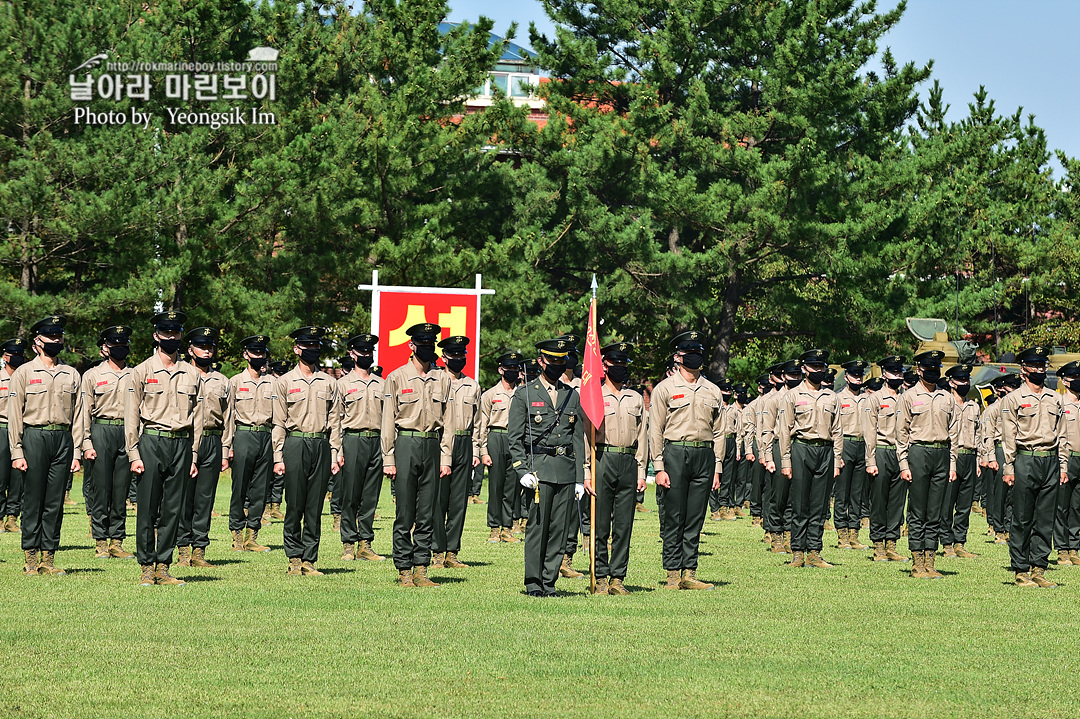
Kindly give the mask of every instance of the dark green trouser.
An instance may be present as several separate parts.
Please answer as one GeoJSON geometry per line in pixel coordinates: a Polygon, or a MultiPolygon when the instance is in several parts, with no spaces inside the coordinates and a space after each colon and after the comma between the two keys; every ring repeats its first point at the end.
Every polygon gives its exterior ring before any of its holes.
{"type": "Polygon", "coordinates": [[[999,507],[999,495],[1004,485],[1002,478],[1003,451],[999,443],[995,443],[995,460],[998,464],[997,470],[986,467],[982,468],[984,475],[983,490],[984,494],[983,505],[986,511],[986,517],[989,527],[995,531],[1005,532],[1001,519],[998,515],[999,507]]]}
{"type": "Polygon", "coordinates": [[[488,470],[488,492],[487,525],[490,528],[510,527],[514,521],[520,487],[513,474],[508,472],[510,461],[508,434],[504,431],[491,430],[488,435],[488,450],[492,463],[488,470]]]}
{"type": "Polygon", "coordinates": [[[909,548],[913,551],[923,551],[936,552],[941,531],[941,523],[946,490],[949,483],[949,449],[929,447],[912,443],[908,450],[908,463],[912,478],[910,483],[907,519],[909,548]]]}
{"type": "Polygon", "coordinates": [[[816,446],[793,440],[791,448],[791,466],[790,499],[792,510],[792,520],[790,524],[792,551],[820,551],[825,520],[828,512],[828,491],[834,467],[833,445],[816,446]]]}
{"type": "Polygon", "coordinates": [[[1073,455],[1069,457],[1068,468],[1069,481],[1065,484],[1059,486],[1057,492],[1054,531],[1054,546],[1059,550],[1075,550],[1080,551],[1080,492],[1075,492],[1076,484],[1080,479],[1080,456],[1073,455]]]}
{"type": "Polygon", "coordinates": [[[1004,483],[1003,479],[1004,457],[1003,447],[998,446],[995,451],[1000,470],[997,474],[998,484],[996,495],[996,515],[1000,523],[1000,532],[1009,532],[1011,528],[1014,505],[1012,494],[1014,488],[1004,483]]]}
{"type": "Polygon", "coordinates": [[[188,477],[183,496],[177,546],[186,547],[205,548],[209,546],[209,533],[212,511],[219,479],[222,459],[221,435],[208,435],[204,434],[200,442],[198,468],[198,475],[194,478],[188,477]]]}
{"type": "Polygon", "coordinates": [[[1047,568],[1049,559],[1060,476],[1060,464],[1055,450],[1052,457],[1036,457],[1017,453],[1014,463],[1015,479],[1012,489],[1012,521],[1009,530],[1008,546],[1013,569],[1017,572],[1027,572],[1032,567],[1047,568]]]}
{"type": "Polygon", "coordinates": [[[330,493],[330,511],[332,515],[341,515],[343,512],[343,502],[345,490],[340,473],[329,478],[327,491],[330,493]]]}
{"type": "Polygon", "coordinates": [[[977,465],[976,454],[958,454],[956,464],[957,480],[949,483],[946,489],[941,521],[940,543],[944,545],[966,544],[972,503],[974,496],[977,465]]]}
{"type": "Polygon", "coordinates": [[[434,520],[432,549],[437,553],[452,552],[460,552],[462,535],[468,499],[468,491],[472,473],[473,452],[471,435],[455,435],[452,452],[452,472],[448,477],[439,477],[436,495],[436,507],[434,520]]]}
{"type": "Polygon", "coordinates": [[[900,536],[908,490],[908,482],[901,479],[896,447],[877,446],[875,454],[878,474],[871,479],[871,492],[870,539],[874,542],[899,540],[900,536]]]}
{"type": "MultiPolygon", "coordinates": [[[[630,544],[635,510],[638,469],[635,455],[600,450],[597,455],[596,487],[596,522],[595,537],[596,559],[596,577],[612,577],[624,579],[627,572],[630,544]],[[612,546],[610,560],[608,553],[608,540],[610,536],[612,546]]],[[[589,499],[586,494],[582,502],[589,499]]]]}
{"type": "Polygon", "coordinates": [[[383,471],[380,436],[362,436],[346,433],[343,438],[343,451],[345,463],[338,475],[338,484],[343,490],[342,496],[340,538],[343,543],[356,543],[362,540],[371,542],[374,538],[373,522],[382,488],[383,471]]]}
{"type": "Polygon", "coordinates": [[[574,483],[556,484],[541,481],[537,490],[527,490],[530,495],[539,492],[539,499],[532,503],[526,529],[525,544],[525,590],[530,593],[538,592],[545,595],[554,595],[556,582],[564,553],[565,541],[570,524],[576,521],[575,512],[576,505],[574,483]]]}
{"type": "Polygon", "coordinates": [[[485,467],[482,463],[474,468],[471,475],[468,494],[471,496],[479,496],[482,490],[484,472],[485,467]]]}
{"type": "Polygon", "coordinates": [[[866,446],[865,441],[853,440],[846,437],[843,441],[843,466],[835,482],[833,520],[836,529],[849,529],[858,530],[860,526],[862,506],[864,499],[863,494],[866,487],[865,456],[866,446]]]}
{"type": "Polygon", "coordinates": [[[139,438],[139,452],[145,469],[138,483],[137,498],[136,538],[137,558],[140,565],[171,564],[178,533],[184,488],[189,478],[192,461],[192,440],[188,438],[172,438],[143,434],[139,438]]]}
{"type": "Polygon", "coordinates": [[[750,472],[751,483],[749,496],[750,506],[750,514],[754,517],[763,517],[764,501],[765,467],[760,463],[759,451],[757,443],[755,438],[752,445],[754,458],[750,472]]]}
{"type": "MultiPolygon", "coordinates": [[[[23,471],[12,469],[9,443],[7,439],[8,431],[6,423],[0,423],[0,517],[17,516],[21,513],[21,500],[23,488],[23,471]]],[[[0,397],[0,401],[7,400],[0,397]]]]}
{"type": "MultiPolygon", "coordinates": [[[[286,436],[283,449],[286,514],[283,525],[283,543],[286,557],[290,559],[296,558],[313,563],[317,561],[321,534],[321,520],[327,485],[330,474],[332,454],[328,439],[293,436],[286,436]]],[[[253,512],[255,518],[259,520],[260,515],[253,512]]]]}
{"type": "Polygon", "coordinates": [[[521,486],[519,482],[513,482],[512,477],[507,483],[514,492],[515,496],[513,503],[513,517],[515,520],[522,519],[526,519],[530,516],[535,494],[533,490],[529,490],[521,486]]]}
{"type": "Polygon", "coordinates": [[[61,528],[63,517],[63,501],[73,455],[73,443],[70,431],[45,430],[26,426],[23,435],[23,446],[27,467],[23,475],[21,542],[23,550],[32,549],[55,552],[59,549],[61,528]]]}
{"type": "Polygon", "coordinates": [[[238,429],[234,434],[231,465],[231,494],[228,525],[230,531],[243,531],[246,527],[259,530],[273,471],[273,452],[270,432],[258,432],[238,429]],[[246,507],[249,515],[243,514],[246,507]]]}
{"type": "Polygon", "coordinates": [[[393,529],[393,555],[395,567],[400,571],[430,565],[436,497],[440,467],[439,439],[432,437],[419,437],[399,434],[395,441],[396,493],[396,513],[393,529]]]}
{"type": "Polygon", "coordinates": [[[124,430],[123,425],[110,425],[93,423],[90,429],[91,440],[96,454],[96,459],[86,461],[84,468],[84,489],[91,518],[92,535],[95,540],[123,540],[126,536],[126,499],[131,480],[130,464],[126,456],[124,430]]]}
{"type": "Polygon", "coordinates": [[[735,440],[732,435],[727,435],[725,445],[725,453],[723,461],[723,470],[720,477],[720,486],[718,490],[710,491],[709,504],[711,511],[716,512],[722,507],[734,507],[735,486],[739,475],[736,470],[736,451],[735,440]]]}
{"type": "Polygon", "coordinates": [[[741,459],[737,460],[735,465],[737,478],[735,485],[734,503],[733,506],[740,507],[748,501],[752,490],[752,481],[753,465],[756,464],[749,461],[744,457],[741,459]]]}
{"type": "Polygon", "coordinates": [[[708,508],[708,500],[715,471],[716,460],[711,447],[685,447],[668,442],[664,449],[664,466],[670,481],[670,486],[664,493],[665,528],[662,534],[663,544],[663,566],[665,570],[696,569],[698,564],[698,550],[700,535],[708,508]]]}
{"type": "Polygon", "coordinates": [[[781,470],[781,455],[778,441],[773,442],[773,460],[775,467],[771,483],[772,489],[770,505],[771,525],[771,530],[766,530],[776,533],[791,530],[792,512],[790,502],[790,478],[784,476],[781,470]]]}

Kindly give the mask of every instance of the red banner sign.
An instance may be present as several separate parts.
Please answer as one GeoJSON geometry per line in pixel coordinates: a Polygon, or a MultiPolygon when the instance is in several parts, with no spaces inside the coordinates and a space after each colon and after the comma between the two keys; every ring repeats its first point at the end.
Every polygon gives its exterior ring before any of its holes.
{"type": "Polygon", "coordinates": [[[464,370],[465,374],[477,379],[479,372],[479,349],[477,341],[479,295],[474,294],[397,291],[379,288],[378,336],[377,363],[382,366],[384,377],[408,361],[410,354],[406,330],[413,325],[428,322],[442,326],[440,340],[451,336],[462,335],[469,337],[471,341],[468,347],[469,361],[464,370]]]}

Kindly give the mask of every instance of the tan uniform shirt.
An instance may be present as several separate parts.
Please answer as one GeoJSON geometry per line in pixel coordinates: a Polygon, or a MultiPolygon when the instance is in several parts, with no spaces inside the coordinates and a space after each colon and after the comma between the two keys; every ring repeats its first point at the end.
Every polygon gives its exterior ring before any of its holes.
{"type": "Polygon", "coordinates": [[[1004,458],[1003,475],[1015,475],[1015,460],[1018,451],[1053,451],[1058,455],[1062,473],[1067,471],[1068,455],[1066,445],[1063,399],[1061,395],[1045,387],[1033,391],[1026,382],[1020,388],[1006,396],[1002,401],[1002,443],[1004,458]]]}
{"type": "Polygon", "coordinates": [[[273,375],[268,375],[252,378],[247,368],[229,379],[229,403],[226,411],[222,444],[223,456],[228,457],[233,445],[237,425],[271,427],[273,411],[273,375]]]}
{"type": "Polygon", "coordinates": [[[869,401],[867,406],[868,426],[866,437],[866,468],[876,468],[876,447],[881,446],[896,448],[896,421],[901,395],[884,386],[883,388],[869,395],[869,401]]]}
{"type": "Polygon", "coordinates": [[[479,384],[472,378],[464,374],[459,378],[454,378],[450,372],[446,371],[447,376],[451,378],[451,386],[452,400],[447,406],[446,431],[456,435],[459,432],[467,432],[471,439],[473,458],[480,459],[480,449],[477,429],[480,421],[481,393],[479,384]]]}
{"type": "Polygon", "coordinates": [[[10,375],[14,370],[8,366],[0,370],[0,423],[7,423],[7,413],[8,399],[10,392],[10,375]]]}
{"type": "Polygon", "coordinates": [[[341,452],[340,398],[337,391],[335,380],[322,371],[316,371],[309,377],[305,376],[297,366],[282,376],[273,380],[272,400],[273,404],[272,435],[272,445],[275,464],[283,462],[283,448],[288,432],[321,433],[327,436],[331,450],[331,461],[336,462],[341,452]]]}
{"type": "Polygon", "coordinates": [[[477,440],[481,456],[489,455],[488,444],[488,434],[492,428],[507,429],[510,404],[517,385],[508,390],[505,389],[502,379],[497,384],[483,393],[480,400],[480,416],[477,436],[477,440]]]}
{"type": "Polygon", "coordinates": [[[785,395],[791,390],[784,386],[767,395],[758,415],[759,449],[762,456],[768,462],[773,460],[773,445],[775,441],[776,423],[779,407],[785,395]]]}
{"type": "Polygon", "coordinates": [[[132,367],[126,366],[120,371],[114,370],[106,360],[89,369],[83,376],[76,406],[75,419],[72,430],[77,456],[79,452],[94,450],[91,438],[91,428],[93,421],[98,419],[113,420],[124,420],[126,394],[120,390],[120,385],[124,377],[132,371],[132,367]]]}
{"type": "MultiPolygon", "coordinates": [[[[1080,453],[1080,401],[1073,399],[1068,393],[1063,396],[1063,408],[1065,424],[1065,448],[1068,453],[1076,452],[1080,453]]],[[[1070,477],[1070,482],[1077,478],[1070,477]]]]}
{"type": "Polygon", "coordinates": [[[814,390],[807,380],[787,393],[779,405],[775,431],[781,454],[781,469],[791,469],[791,444],[793,440],[831,441],[833,445],[834,468],[840,468],[843,450],[843,436],[840,418],[840,400],[834,391],[824,388],[814,390]]]}
{"type": "Polygon", "coordinates": [[[650,448],[656,472],[664,471],[664,442],[672,441],[712,442],[715,460],[715,473],[722,473],[726,442],[724,435],[725,419],[721,392],[716,385],[702,376],[695,382],[689,382],[683,376],[681,370],[657,384],[652,394],[649,419],[650,448]]]}
{"type": "Polygon", "coordinates": [[[901,471],[909,471],[908,455],[910,446],[914,443],[948,443],[950,448],[949,472],[955,472],[957,443],[955,435],[950,431],[954,425],[953,416],[959,409],[951,393],[941,389],[927,391],[921,381],[912,388],[905,391],[900,400],[896,423],[896,437],[899,467],[901,471]]]}
{"type": "Polygon", "coordinates": [[[962,404],[957,404],[953,419],[956,425],[951,431],[957,435],[957,449],[980,451],[981,447],[979,432],[980,418],[980,412],[978,404],[975,400],[967,400],[962,404]]]}
{"type": "Polygon", "coordinates": [[[741,420],[741,410],[736,403],[728,404],[724,402],[724,434],[731,442],[737,442],[740,430],[741,420]]]}
{"type": "Polygon", "coordinates": [[[366,378],[360,376],[359,371],[354,370],[337,380],[338,390],[342,400],[340,419],[342,430],[367,431],[381,431],[384,393],[383,379],[370,372],[366,378]]]}
{"type": "MultiPolygon", "coordinates": [[[[426,432],[441,432],[448,412],[447,406],[453,399],[449,374],[434,368],[422,377],[417,370],[414,362],[411,358],[406,364],[393,371],[384,381],[384,398],[381,440],[384,467],[395,467],[394,450],[398,429],[426,432]]],[[[440,446],[440,466],[450,466],[452,459],[452,431],[442,432],[440,446]]]]}
{"type": "MultiPolygon", "coordinates": [[[[59,362],[53,369],[47,368],[39,356],[18,367],[8,383],[9,388],[8,405],[8,436],[12,461],[25,458],[22,439],[25,426],[67,425],[72,428],[75,412],[76,397],[80,381],[79,373],[71,366],[59,362]]],[[[78,444],[81,439],[73,434],[74,441],[78,444]]]]}
{"type": "Polygon", "coordinates": [[[1000,397],[983,411],[980,423],[981,455],[981,461],[985,463],[996,462],[996,444],[1001,443],[1001,416],[1002,401],[1000,397]]]}
{"type": "Polygon", "coordinates": [[[737,435],[738,448],[736,453],[742,457],[745,457],[754,453],[753,442],[756,435],[756,409],[755,404],[756,398],[743,407],[735,406],[740,411],[740,426],[737,435]]]}
{"type": "MultiPolygon", "coordinates": [[[[595,431],[596,444],[635,449],[635,459],[638,467],[637,480],[645,480],[648,460],[648,417],[644,409],[644,398],[635,391],[625,387],[617,393],[606,381],[601,387],[605,416],[602,424],[595,431]]],[[[585,438],[587,447],[591,442],[591,423],[586,416],[586,427],[585,438]]]]}
{"type": "Polygon", "coordinates": [[[129,462],[141,461],[138,445],[142,430],[149,429],[173,432],[192,431],[192,462],[197,463],[199,446],[202,438],[204,417],[199,401],[201,376],[194,366],[184,361],[177,361],[170,370],[164,366],[159,352],[155,351],[152,356],[134,368],[122,379],[121,390],[125,396],[125,438],[129,462]]]}
{"type": "Polygon", "coordinates": [[[871,401],[869,392],[862,391],[858,394],[853,393],[849,387],[845,386],[837,395],[840,401],[840,416],[843,435],[847,437],[865,439],[865,434],[867,430],[867,410],[871,401]]]}

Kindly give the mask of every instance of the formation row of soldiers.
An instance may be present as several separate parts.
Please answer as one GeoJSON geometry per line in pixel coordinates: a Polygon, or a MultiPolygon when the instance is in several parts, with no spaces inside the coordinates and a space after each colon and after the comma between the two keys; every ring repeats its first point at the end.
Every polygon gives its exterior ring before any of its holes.
{"type": "Polygon", "coordinates": [[[184,314],[173,311],[153,317],[155,353],[135,368],[127,365],[131,327],[111,326],[99,335],[102,362],[82,375],[56,359],[63,348],[64,317],[50,316],[31,327],[35,359],[25,362],[23,342],[11,339],[2,347],[10,460],[0,457],[5,529],[21,531],[27,574],[63,574],[55,563],[67,477],[85,461],[88,507],[98,556],[124,557],[126,492],[137,474],[136,551],[142,585],[184,583],[169,573],[176,549],[181,565],[208,567],[209,524],[220,471],[233,468],[229,520],[234,551],[270,551],[257,541],[267,500],[275,512],[274,477],[281,478],[286,509],[283,534],[289,574],[319,575],[320,520],[331,476],[340,502],[342,559],[375,561],[373,521],[384,474],[391,477],[396,500],[392,547],[401,586],[434,587],[427,567],[461,568],[461,534],[476,467],[488,468],[488,541],[511,543],[525,529],[525,589],[531,596],[552,596],[558,576],[580,576],[571,566],[579,532],[596,534],[597,592],[624,594],[633,517],[650,459],[655,470],[664,567],[669,589],[712,589],[696,577],[699,538],[711,501],[714,519],[734,519],[744,497],[772,552],[792,554],[791,566],[830,567],[820,555],[831,500],[840,549],[865,549],[857,535],[867,513],[875,561],[909,561],[896,550],[906,514],[914,577],[939,578],[934,559],[940,543],[948,556],[975,557],[964,548],[973,498],[983,498],[991,527],[1008,543],[1018,585],[1053,586],[1044,573],[1053,543],[1060,562],[1079,563],[1080,515],[1068,480],[1080,467],[1077,425],[1080,365],[1058,371],[1070,389],[1064,397],[1044,388],[1047,348],[1034,347],[1020,354],[1023,384],[1007,395],[1008,378],[998,383],[1002,399],[980,416],[977,404],[967,399],[971,367],[959,365],[941,377],[941,352],[920,353],[905,390],[904,357],[880,359],[882,387],[863,390],[868,363],[857,359],[844,364],[846,388],[833,393],[827,351],[814,350],[770,368],[752,402],[745,386],[705,379],[703,337],[693,330],[674,338],[671,370],[652,392],[650,408],[628,384],[632,345],[618,342],[603,348],[605,421],[594,429],[583,411],[571,369],[579,338],[567,335],[539,343],[534,376],[521,377],[526,358],[515,351],[499,357],[500,382],[485,392],[465,374],[469,337],[451,337],[438,342],[446,367],[436,366],[439,326],[427,322],[409,328],[411,359],[384,379],[371,371],[377,336],[363,333],[347,341],[352,370],[337,380],[318,369],[326,330],[311,325],[292,332],[297,365],[277,378],[266,374],[268,337],[256,334],[241,341],[247,368],[229,379],[212,367],[219,332],[203,326],[184,334],[184,314]],[[598,497],[595,528],[582,507],[586,493],[598,497]],[[185,339],[190,363],[179,358],[185,339]]]}

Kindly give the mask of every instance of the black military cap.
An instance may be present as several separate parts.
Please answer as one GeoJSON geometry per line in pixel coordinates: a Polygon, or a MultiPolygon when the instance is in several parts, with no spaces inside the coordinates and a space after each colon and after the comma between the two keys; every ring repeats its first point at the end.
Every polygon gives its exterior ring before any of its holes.
{"type": "Polygon", "coordinates": [[[133,331],[131,327],[120,325],[106,327],[99,334],[97,340],[97,345],[102,345],[107,342],[118,343],[124,343],[128,342],[133,331]]]}
{"type": "Polygon", "coordinates": [[[938,380],[936,384],[938,389],[950,390],[951,388],[948,377],[941,376],[938,380]]]}
{"type": "Polygon", "coordinates": [[[465,354],[467,351],[467,346],[470,342],[470,338],[466,336],[451,336],[439,342],[437,346],[442,349],[444,354],[465,354]]]}
{"type": "Polygon", "coordinates": [[[245,350],[258,352],[259,351],[266,351],[271,337],[264,335],[254,335],[245,338],[240,342],[240,346],[245,350]]]}
{"type": "Polygon", "coordinates": [[[438,324],[424,322],[414,325],[407,329],[406,333],[414,344],[433,344],[441,333],[442,329],[438,324]]]}
{"type": "Polygon", "coordinates": [[[67,320],[65,316],[61,315],[52,315],[38,321],[31,326],[30,331],[31,335],[54,335],[63,334],[67,320]]]}
{"type": "Polygon", "coordinates": [[[509,351],[498,357],[497,361],[500,366],[511,368],[518,367],[524,362],[524,356],[522,353],[514,351],[509,351]]]}
{"type": "Polygon", "coordinates": [[[856,359],[840,364],[841,368],[845,370],[845,374],[860,376],[864,375],[866,371],[869,367],[869,363],[864,360],[856,359]]]}
{"type": "Polygon", "coordinates": [[[896,355],[891,355],[883,358],[876,363],[881,369],[893,372],[899,372],[903,371],[906,358],[904,356],[896,355]]]}
{"type": "Polygon", "coordinates": [[[359,352],[373,352],[375,347],[379,340],[378,336],[370,333],[365,333],[353,337],[347,340],[347,348],[359,352]]]}
{"type": "Polygon", "coordinates": [[[1022,383],[1022,379],[1019,374],[1009,374],[1004,376],[1003,381],[1003,386],[1013,389],[1019,388],[1022,383]]]}
{"type": "Polygon", "coordinates": [[[1066,364],[1056,371],[1059,377],[1071,377],[1080,376],[1080,361],[1073,361],[1066,364]]]}
{"type": "Polygon", "coordinates": [[[722,393],[726,393],[730,394],[733,390],[733,385],[728,379],[724,378],[717,378],[715,383],[722,393]]]}
{"type": "Polygon", "coordinates": [[[321,344],[327,333],[327,328],[319,326],[303,326],[293,331],[289,336],[294,339],[297,343],[316,343],[321,344]]]}
{"type": "Polygon", "coordinates": [[[958,381],[970,379],[970,375],[973,368],[971,364],[959,364],[950,368],[944,373],[945,377],[958,381]]]}
{"type": "Polygon", "coordinates": [[[770,375],[767,373],[759,376],[756,381],[758,386],[768,386],[771,384],[770,379],[770,375]]]}
{"type": "Polygon", "coordinates": [[[567,333],[560,336],[559,339],[563,339],[568,341],[573,345],[575,350],[577,349],[577,345],[581,342],[581,337],[572,333],[567,333]]]}
{"type": "Polygon", "coordinates": [[[732,391],[737,395],[745,395],[749,393],[749,387],[743,382],[739,382],[732,385],[732,391]]]}
{"type": "Polygon", "coordinates": [[[269,364],[270,372],[276,376],[281,376],[291,370],[291,364],[283,360],[275,362],[269,364]]]}
{"type": "Polygon", "coordinates": [[[150,321],[156,330],[169,332],[174,331],[183,331],[183,324],[187,318],[184,312],[176,310],[171,310],[155,314],[150,321]]]}
{"type": "Polygon", "coordinates": [[[801,354],[798,359],[801,364],[828,364],[829,354],[828,350],[813,349],[801,354]]]}
{"type": "Polygon", "coordinates": [[[695,350],[704,351],[703,343],[704,335],[700,332],[695,330],[691,330],[678,335],[671,340],[671,346],[678,351],[690,351],[695,350]]]}
{"type": "Polygon", "coordinates": [[[996,390],[1000,389],[1004,386],[1006,375],[1002,375],[994,378],[990,380],[989,384],[992,388],[996,390]]]}
{"type": "Polygon", "coordinates": [[[784,361],[779,361],[769,366],[768,370],[768,374],[778,376],[782,376],[785,363],[784,361]]]}
{"type": "Polygon", "coordinates": [[[375,365],[371,367],[371,373],[381,378],[383,375],[383,367],[379,365],[375,365]]]}
{"type": "Polygon", "coordinates": [[[219,330],[209,327],[199,327],[189,331],[186,337],[189,344],[201,346],[207,346],[216,347],[217,341],[219,334],[219,330]]]}
{"type": "Polygon", "coordinates": [[[557,338],[538,342],[534,345],[548,360],[564,360],[573,346],[569,340],[562,338],[557,338]]]}
{"type": "Polygon", "coordinates": [[[600,350],[601,355],[605,358],[616,363],[629,363],[631,358],[630,353],[634,348],[634,344],[627,342],[618,342],[607,345],[600,350]]]}
{"type": "Polygon", "coordinates": [[[1045,365],[1051,352],[1049,347],[1045,346],[1035,346],[1024,349],[1019,353],[1016,358],[1017,363],[1030,365],[1034,366],[1045,365]]]}
{"type": "Polygon", "coordinates": [[[355,362],[351,355],[347,354],[340,359],[341,367],[343,371],[347,373],[352,371],[355,367],[355,362]]]}
{"type": "Polygon", "coordinates": [[[0,354],[25,355],[26,341],[20,338],[12,338],[5,341],[0,346],[0,354]]]}
{"type": "Polygon", "coordinates": [[[803,371],[802,368],[802,363],[797,359],[792,359],[781,363],[780,367],[783,374],[794,374],[801,375],[803,371]]]}
{"type": "Polygon", "coordinates": [[[914,364],[926,367],[939,367],[944,359],[944,352],[937,350],[932,350],[919,353],[912,358],[914,364]]]}
{"type": "Polygon", "coordinates": [[[913,370],[906,370],[903,375],[903,383],[908,384],[915,385],[919,380],[917,373],[913,370]]]}
{"type": "Polygon", "coordinates": [[[864,388],[871,392],[879,391],[884,385],[884,378],[880,377],[875,377],[868,380],[864,383],[864,388]]]}

